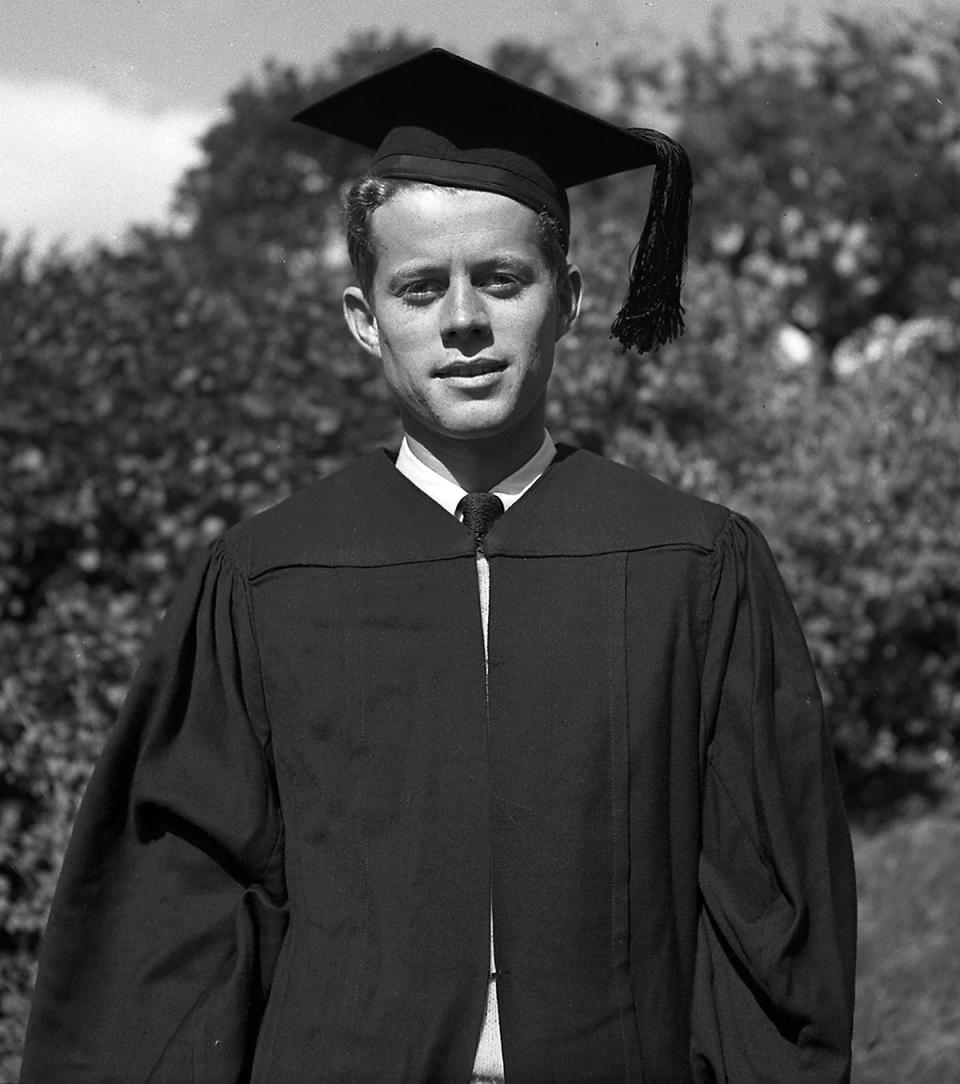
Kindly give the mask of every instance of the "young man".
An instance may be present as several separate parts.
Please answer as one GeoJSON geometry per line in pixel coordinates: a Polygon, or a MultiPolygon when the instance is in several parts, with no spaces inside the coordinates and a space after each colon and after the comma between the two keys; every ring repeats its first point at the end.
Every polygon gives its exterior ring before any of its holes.
{"type": "Polygon", "coordinates": [[[855,904],[849,843],[813,672],[796,619],[763,540],[743,518],[580,450],[554,447],[543,421],[555,345],[577,317],[581,279],[564,258],[569,220],[564,187],[603,173],[655,163],[654,199],[626,304],[614,327],[623,342],[647,347],[676,334],[689,186],[683,153],[656,133],[627,134],[438,50],[348,88],[300,114],[304,122],[373,147],[373,164],[348,201],[350,245],[360,284],[344,294],[345,317],[360,346],[381,360],[406,431],[398,456],[377,452],[223,536],[189,577],[147,657],[85,800],[50,921],[25,1061],[25,1081],[214,1081],[842,1081],[849,1075],[855,904]]]}

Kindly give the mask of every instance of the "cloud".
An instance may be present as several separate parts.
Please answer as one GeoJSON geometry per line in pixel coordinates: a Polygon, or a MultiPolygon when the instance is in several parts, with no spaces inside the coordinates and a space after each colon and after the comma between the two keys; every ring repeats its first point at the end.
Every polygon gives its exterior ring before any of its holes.
{"type": "Polygon", "coordinates": [[[74,248],[94,239],[115,242],[132,223],[161,222],[167,217],[174,185],[186,169],[200,158],[196,140],[210,124],[214,115],[195,111],[152,112],[111,100],[107,95],[77,83],[42,82],[0,77],[0,206],[0,230],[16,239],[30,230],[38,247],[60,240],[74,248]]]}

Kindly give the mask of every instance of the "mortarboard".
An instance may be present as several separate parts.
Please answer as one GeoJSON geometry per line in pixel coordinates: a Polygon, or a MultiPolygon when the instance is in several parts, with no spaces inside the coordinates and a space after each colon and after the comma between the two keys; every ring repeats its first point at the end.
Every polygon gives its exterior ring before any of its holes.
{"type": "Polygon", "coordinates": [[[566,188],[628,170],[653,165],[655,170],[647,221],[633,259],[627,295],[610,332],[624,347],[643,352],[677,337],[684,328],[680,292],[684,270],[692,184],[690,164],[681,146],[664,135],[651,129],[624,129],[442,49],[434,48],[348,85],[295,114],[294,120],[374,150],[370,174],[497,192],[535,209],[549,211],[570,231],[566,188]]]}

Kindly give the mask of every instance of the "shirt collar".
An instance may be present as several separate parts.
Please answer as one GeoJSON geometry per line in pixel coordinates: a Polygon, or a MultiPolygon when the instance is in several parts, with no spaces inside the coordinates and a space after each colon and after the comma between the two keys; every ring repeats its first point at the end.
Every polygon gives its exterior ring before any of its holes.
{"type": "MultiPolygon", "coordinates": [[[[456,483],[446,478],[415,456],[404,435],[396,460],[396,468],[412,483],[452,515],[456,514],[457,505],[466,492],[456,483]]],[[[507,510],[541,477],[555,456],[555,446],[550,434],[545,431],[543,441],[538,451],[524,465],[494,486],[491,492],[498,496],[507,510]]]]}

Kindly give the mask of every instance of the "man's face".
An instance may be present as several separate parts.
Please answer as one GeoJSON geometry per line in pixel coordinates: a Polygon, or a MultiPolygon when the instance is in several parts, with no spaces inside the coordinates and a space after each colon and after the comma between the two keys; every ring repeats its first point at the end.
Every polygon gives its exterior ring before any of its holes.
{"type": "Polygon", "coordinates": [[[403,190],[373,213],[371,225],[377,261],[371,296],[365,300],[355,287],[345,298],[347,318],[361,345],[382,360],[385,376],[397,400],[406,432],[429,445],[431,435],[462,440],[497,437],[506,442],[542,432],[546,390],[553,363],[555,344],[574,317],[579,296],[579,277],[556,284],[542,250],[534,211],[507,197],[492,193],[420,186],[403,190]]]}

